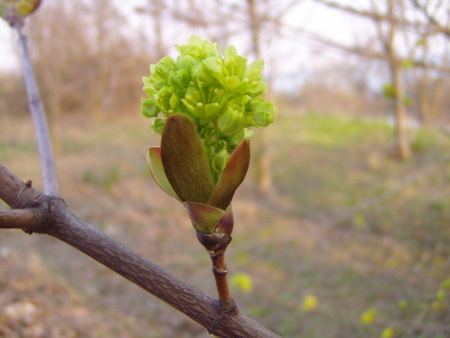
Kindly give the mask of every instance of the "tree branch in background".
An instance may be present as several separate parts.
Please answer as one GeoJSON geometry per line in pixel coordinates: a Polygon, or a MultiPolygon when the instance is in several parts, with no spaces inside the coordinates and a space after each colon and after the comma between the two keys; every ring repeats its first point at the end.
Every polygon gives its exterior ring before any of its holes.
{"type": "Polygon", "coordinates": [[[403,17],[401,18],[396,17],[393,15],[388,15],[374,11],[367,10],[363,10],[356,8],[352,6],[344,5],[340,3],[334,1],[324,0],[314,0],[317,2],[325,5],[331,8],[339,9],[347,12],[367,18],[370,18],[377,21],[388,21],[395,24],[407,27],[433,32],[442,33],[450,37],[450,29],[442,25],[432,16],[428,13],[426,8],[420,4],[419,4],[418,0],[411,0],[418,10],[419,9],[425,15],[429,22],[428,24],[422,22],[409,20],[403,17]]]}
{"type": "MultiPolygon", "coordinates": [[[[356,45],[352,46],[347,45],[331,40],[319,35],[310,32],[302,31],[307,37],[317,42],[322,45],[341,51],[345,53],[353,54],[364,58],[371,59],[376,59],[382,61],[388,62],[391,60],[389,56],[384,53],[370,49],[365,46],[360,46],[356,45]]],[[[432,70],[450,74],[450,67],[447,67],[441,64],[431,64],[426,62],[422,60],[406,60],[399,59],[398,62],[406,61],[410,61],[412,66],[418,68],[425,68],[429,70],[432,70]]]]}
{"type": "Polygon", "coordinates": [[[1,211],[0,216],[0,228],[21,228],[30,234],[34,232],[49,235],[69,244],[142,288],[183,313],[206,328],[212,334],[222,337],[278,337],[278,336],[238,311],[230,315],[219,301],[203,293],[187,283],[170,274],[159,266],[102,233],[70,212],[62,199],[40,193],[31,186],[31,182],[24,183],[0,164],[0,197],[9,205],[20,209],[1,211]]]}
{"type": "MultiPolygon", "coordinates": [[[[430,13],[428,9],[429,1],[427,1],[423,4],[420,3],[419,0],[411,0],[411,2],[418,10],[422,12],[422,13],[428,21],[430,25],[434,31],[442,32],[449,40],[450,38],[450,27],[446,27],[442,24],[430,13]]],[[[443,0],[441,4],[445,2],[443,0]]]]}

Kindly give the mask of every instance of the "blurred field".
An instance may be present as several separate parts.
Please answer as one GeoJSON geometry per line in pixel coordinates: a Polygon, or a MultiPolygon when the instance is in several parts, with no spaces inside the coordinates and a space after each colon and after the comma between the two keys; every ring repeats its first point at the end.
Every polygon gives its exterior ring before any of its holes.
{"type": "MultiPolygon", "coordinates": [[[[381,122],[331,115],[325,116],[311,113],[303,116],[284,115],[269,129],[271,144],[269,151],[273,159],[274,191],[269,197],[259,197],[251,172],[234,199],[235,221],[234,239],[228,250],[228,265],[234,296],[240,309],[284,337],[450,337],[450,138],[426,128],[411,131],[415,156],[410,162],[400,163],[390,157],[389,141],[392,136],[391,127],[381,122]]],[[[138,116],[111,120],[95,126],[79,117],[62,120],[53,129],[63,195],[70,209],[81,218],[209,294],[216,295],[208,256],[198,244],[183,208],[157,188],[146,168],[144,151],[147,146],[158,144],[159,137],[151,134],[148,121],[138,116]]],[[[0,236],[0,337],[208,337],[206,330],[171,308],[70,247],[51,238],[37,235],[29,236],[20,231],[2,230],[0,236]]],[[[0,118],[0,162],[23,180],[32,179],[35,187],[40,188],[40,172],[33,128],[29,119],[0,118]]]]}

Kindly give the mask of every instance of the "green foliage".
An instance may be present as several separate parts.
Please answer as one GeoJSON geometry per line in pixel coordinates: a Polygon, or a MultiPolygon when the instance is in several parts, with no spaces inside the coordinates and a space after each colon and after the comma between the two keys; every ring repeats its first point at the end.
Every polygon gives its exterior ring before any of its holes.
{"type": "Polygon", "coordinates": [[[403,101],[404,105],[408,107],[412,107],[413,106],[413,102],[411,97],[409,96],[405,96],[403,99],[403,101]]]}
{"type": "Polygon", "coordinates": [[[223,170],[232,152],[244,138],[250,135],[248,127],[264,127],[274,121],[275,110],[273,104],[263,99],[261,95],[267,92],[267,86],[262,77],[264,63],[261,59],[247,65],[247,59],[239,55],[233,46],[227,47],[223,56],[221,47],[192,35],[187,45],[181,45],[175,46],[181,55],[175,60],[167,56],[150,67],[151,73],[150,77],[144,77],[144,90],[149,97],[142,100],[142,113],[145,117],[154,118],[152,128],[155,133],[162,134],[166,119],[171,114],[185,114],[193,121],[203,143],[212,170],[216,172],[215,177],[223,170]]]}
{"type": "Polygon", "coordinates": [[[447,279],[441,282],[440,287],[441,290],[450,290],[450,278],[448,279],[447,279]]]}
{"type": "Polygon", "coordinates": [[[422,128],[417,132],[414,140],[411,145],[412,150],[417,153],[422,153],[431,150],[435,143],[435,137],[431,131],[425,128],[422,128]]]}
{"type": "Polygon", "coordinates": [[[397,96],[397,92],[396,92],[395,88],[392,83],[387,83],[383,85],[383,93],[384,97],[388,99],[392,99],[396,97],[397,96]]]}
{"type": "Polygon", "coordinates": [[[409,60],[404,60],[402,63],[402,67],[406,70],[410,69],[414,66],[414,62],[412,60],[408,59],[409,60]]]}
{"type": "MultiPolygon", "coordinates": [[[[395,87],[394,87],[392,83],[387,83],[385,84],[384,84],[382,89],[384,97],[388,99],[393,99],[397,97],[397,91],[395,87]]],[[[403,97],[403,102],[407,107],[411,107],[413,104],[412,98],[409,96],[407,95],[403,97]]]]}

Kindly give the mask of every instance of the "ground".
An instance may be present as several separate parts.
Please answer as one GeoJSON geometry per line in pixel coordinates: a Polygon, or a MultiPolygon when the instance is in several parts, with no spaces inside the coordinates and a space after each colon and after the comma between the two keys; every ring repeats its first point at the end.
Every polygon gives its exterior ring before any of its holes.
{"type": "MultiPolygon", "coordinates": [[[[392,128],[381,121],[340,115],[298,114],[284,113],[269,130],[274,186],[270,196],[261,196],[253,179],[252,169],[233,201],[235,224],[232,241],[227,252],[227,260],[233,295],[242,311],[284,337],[448,337],[450,332],[450,185],[450,139],[429,128],[409,131],[414,151],[413,160],[398,163],[391,155],[392,128]]],[[[63,118],[52,128],[62,193],[70,209],[82,219],[210,295],[216,294],[208,256],[196,240],[194,231],[182,206],[159,189],[152,180],[145,165],[145,148],[159,143],[159,137],[150,133],[149,121],[139,117],[112,118],[100,124],[89,123],[80,116],[63,118]]],[[[175,310],[74,249],[52,238],[40,235],[28,235],[18,230],[0,230],[0,337],[208,337],[206,330],[175,310]]],[[[39,162],[32,124],[28,118],[14,118],[2,116],[0,120],[0,162],[23,180],[31,179],[36,188],[41,189],[39,162]]]]}

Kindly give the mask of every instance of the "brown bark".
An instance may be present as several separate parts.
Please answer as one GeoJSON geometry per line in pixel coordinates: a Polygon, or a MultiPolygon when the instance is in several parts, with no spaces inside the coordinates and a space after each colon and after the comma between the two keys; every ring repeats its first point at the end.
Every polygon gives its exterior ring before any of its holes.
{"type": "Polygon", "coordinates": [[[399,66],[394,63],[391,63],[389,68],[391,77],[392,84],[396,94],[394,99],[395,119],[396,120],[395,127],[395,136],[397,148],[398,155],[401,160],[407,160],[411,155],[411,149],[410,144],[408,138],[406,127],[406,119],[407,115],[406,108],[404,102],[404,98],[403,87],[401,83],[400,76],[400,71],[399,66]]]}
{"type": "Polygon", "coordinates": [[[26,184],[16,177],[0,164],[0,197],[10,206],[21,210],[12,209],[0,213],[0,224],[4,224],[1,220],[7,219],[12,228],[21,225],[26,232],[31,233],[35,232],[49,235],[67,243],[131,281],[150,293],[183,313],[206,328],[210,333],[222,337],[276,337],[278,336],[238,311],[230,313],[226,307],[219,301],[205,294],[169,273],[154,263],[107,236],[77,217],[69,211],[62,199],[45,195],[31,187],[30,183],[26,184]],[[40,217],[30,217],[30,212],[40,217]]]}

